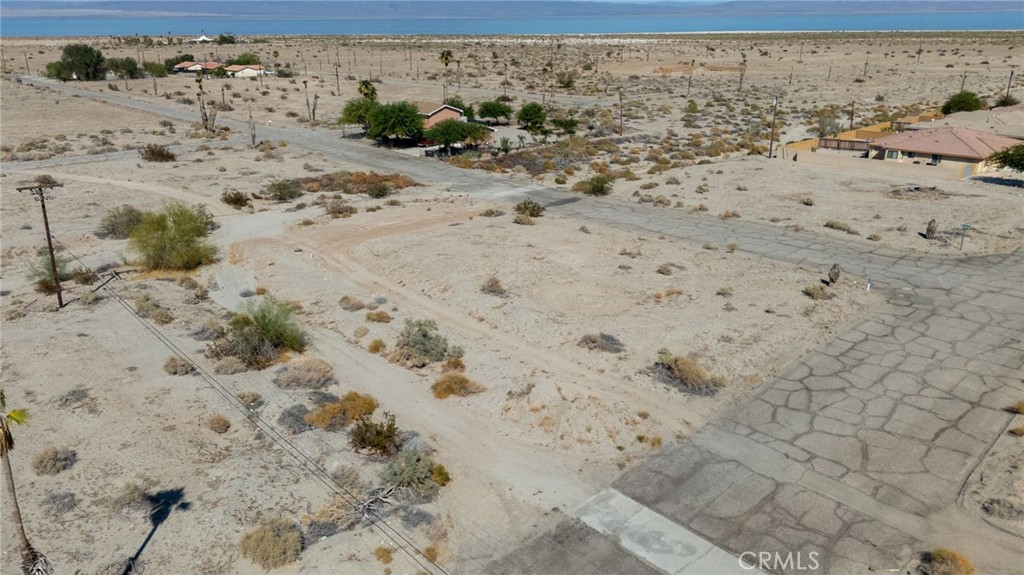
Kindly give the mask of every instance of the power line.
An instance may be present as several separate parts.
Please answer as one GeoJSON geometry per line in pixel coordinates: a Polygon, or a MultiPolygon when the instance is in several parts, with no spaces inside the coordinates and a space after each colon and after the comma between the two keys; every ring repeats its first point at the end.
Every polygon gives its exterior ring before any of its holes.
{"type": "MultiPolygon", "coordinates": [[[[248,408],[244,404],[154,325],[141,316],[109,283],[102,287],[148,331],[173,353],[193,366],[200,377],[214,388],[227,402],[300,464],[330,491],[336,495],[344,497],[358,511],[362,509],[360,505],[361,499],[336,480],[256,412],[248,408]]],[[[421,558],[445,575],[449,575],[446,570],[424,554],[414,543],[399,530],[385,521],[379,513],[369,508],[363,516],[398,548],[405,552],[420,568],[429,570],[421,558]]],[[[91,270],[82,260],[58,240],[57,243],[62,246],[67,253],[84,267],[91,270]]]]}

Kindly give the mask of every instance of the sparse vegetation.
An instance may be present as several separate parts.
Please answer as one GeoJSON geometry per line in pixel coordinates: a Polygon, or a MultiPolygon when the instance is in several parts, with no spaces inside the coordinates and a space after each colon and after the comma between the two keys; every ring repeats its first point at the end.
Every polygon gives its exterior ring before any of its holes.
{"type": "Polygon", "coordinates": [[[304,419],[309,425],[330,431],[334,431],[346,427],[359,418],[370,415],[378,408],[378,402],[373,396],[352,391],[348,393],[338,401],[321,404],[317,408],[305,415],[304,419]]]}
{"type": "Polygon", "coordinates": [[[143,160],[151,162],[172,162],[177,160],[176,155],[165,146],[157,144],[148,144],[139,150],[140,156],[143,160]]]}
{"type": "Polygon", "coordinates": [[[362,415],[356,419],[350,435],[350,445],[357,450],[363,450],[380,455],[389,456],[396,452],[399,446],[399,431],[392,414],[384,412],[381,420],[375,420],[369,415],[362,415]]]}
{"type": "Polygon", "coordinates": [[[266,519],[260,527],[243,534],[241,539],[240,548],[242,556],[266,569],[276,568],[297,560],[302,550],[302,532],[298,525],[291,521],[279,518],[266,519]]]}
{"type": "Polygon", "coordinates": [[[287,364],[274,380],[275,385],[283,389],[321,389],[337,383],[331,364],[320,358],[300,358],[287,364]]]}
{"type": "Polygon", "coordinates": [[[453,372],[443,373],[435,382],[431,388],[436,398],[440,399],[444,399],[453,395],[462,397],[481,392],[484,390],[483,386],[467,377],[463,373],[451,371],[453,372]]]}
{"type": "Polygon", "coordinates": [[[209,418],[206,423],[208,428],[216,433],[221,434],[225,433],[231,428],[230,420],[222,415],[214,415],[209,418]]]}
{"type": "Polygon", "coordinates": [[[381,339],[373,339],[367,347],[367,351],[371,353],[379,353],[385,350],[387,346],[385,342],[381,339]]]}
{"type": "Polygon", "coordinates": [[[189,270],[214,261],[216,254],[216,248],[205,240],[213,221],[203,205],[191,207],[178,203],[167,206],[158,212],[143,214],[141,222],[130,230],[129,245],[139,256],[139,264],[146,269],[189,270]]]}
{"type": "Polygon", "coordinates": [[[143,221],[143,212],[131,205],[123,205],[108,211],[101,221],[99,226],[95,233],[99,238],[123,239],[127,239],[132,230],[143,221]]]}
{"type": "Polygon", "coordinates": [[[432,320],[406,320],[405,326],[396,343],[396,348],[391,355],[392,360],[414,367],[422,367],[431,363],[444,360],[449,357],[462,357],[462,348],[455,346],[449,346],[447,339],[439,333],[437,324],[432,320]]]}
{"type": "Polygon", "coordinates": [[[531,218],[541,217],[546,208],[534,200],[530,199],[526,199],[515,205],[515,213],[528,216],[531,218]]]}
{"type": "Polygon", "coordinates": [[[429,499],[436,495],[440,485],[433,480],[433,472],[434,464],[429,455],[425,454],[414,448],[407,447],[400,450],[389,463],[384,473],[384,479],[386,483],[407,489],[421,498],[429,499]]]}
{"type": "Polygon", "coordinates": [[[814,300],[823,300],[829,297],[829,294],[825,286],[821,284],[812,284],[803,288],[803,293],[814,300]]]}
{"type": "Polygon", "coordinates": [[[516,214],[513,218],[513,223],[519,225],[525,225],[530,226],[535,225],[533,218],[526,214],[516,214]]]}
{"type": "Polygon", "coordinates": [[[163,366],[165,372],[171,375],[179,376],[188,375],[195,373],[196,369],[192,363],[176,355],[169,356],[163,366]]]}
{"type": "Polygon", "coordinates": [[[240,191],[229,191],[222,193],[221,198],[222,202],[235,208],[236,209],[241,209],[251,205],[251,197],[240,191]]]}
{"type": "Polygon", "coordinates": [[[1007,411],[1011,413],[1020,415],[1024,415],[1024,401],[1019,401],[1006,408],[1006,412],[1007,411]]]}
{"type": "Polygon", "coordinates": [[[923,554],[923,560],[922,571],[927,575],[971,575],[975,573],[975,569],[971,562],[962,554],[952,549],[944,548],[939,548],[923,554]]]}
{"type": "Polygon", "coordinates": [[[597,174],[588,179],[580,181],[573,185],[573,191],[581,192],[587,195],[598,196],[605,196],[610,194],[615,177],[611,174],[605,173],[603,174],[597,174]]]}
{"type": "Polygon", "coordinates": [[[839,231],[843,231],[851,235],[859,235],[859,232],[853,228],[848,224],[844,222],[836,220],[827,220],[823,227],[839,231]]]}
{"type": "Polygon", "coordinates": [[[503,296],[507,294],[507,290],[503,286],[500,280],[497,276],[492,275],[482,284],[481,291],[486,294],[498,296],[503,296]]]}
{"type": "Polygon", "coordinates": [[[693,358],[688,356],[674,355],[662,348],[659,352],[657,361],[654,366],[654,372],[669,383],[679,385],[690,391],[705,394],[715,394],[719,388],[726,386],[726,381],[723,377],[710,374],[693,358]]]}
{"type": "Polygon", "coordinates": [[[386,312],[382,310],[367,312],[365,317],[367,321],[375,323],[387,323],[391,322],[393,318],[386,312]]]}
{"type": "Polygon", "coordinates": [[[235,357],[251,368],[262,369],[273,363],[281,352],[285,350],[300,352],[305,348],[306,336],[294,320],[292,310],[287,306],[267,297],[257,305],[248,303],[243,311],[232,316],[227,334],[222,338],[210,344],[207,353],[212,357],[218,359],[229,357],[235,357]]]}
{"type": "Polygon", "coordinates": [[[614,336],[606,333],[600,333],[598,334],[587,334],[582,337],[578,343],[579,346],[589,350],[598,350],[610,353],[618,354],[625,350],[624,344],[614,336]]]}
{"type": "Polygon", "coordinates": [[[37,475],[55,475],[72,467],[77,461],[77,454],[74,450],[64,447],[57,448],[52,446],[45,449],[33,459],[32,466],[37,475]]]}
{"type": "Polygon", "coordinates": [[[352,296],[346,295],[339,300],[339,306],[346,311],[358,311],[363,309],[367,306],[363,301],[352,296]]]}

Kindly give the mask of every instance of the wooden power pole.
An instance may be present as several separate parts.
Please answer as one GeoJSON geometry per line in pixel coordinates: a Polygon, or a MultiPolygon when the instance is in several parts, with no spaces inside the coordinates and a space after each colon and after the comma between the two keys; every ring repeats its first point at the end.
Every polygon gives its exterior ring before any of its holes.
{"type": "Polygon", "coordinates": [[[46,191],[55,187],[63,187],[63,184],[58,182],[50,176],[39,176],[34,185],[15,188],[20,192],[28,191],[40,204],[42,211],[45,232],[50,261],[50,269],[56,290],[59,309],[64,307],[62,292],[49,224],[45,201],[46,197],[45,195],[46,191]]]}

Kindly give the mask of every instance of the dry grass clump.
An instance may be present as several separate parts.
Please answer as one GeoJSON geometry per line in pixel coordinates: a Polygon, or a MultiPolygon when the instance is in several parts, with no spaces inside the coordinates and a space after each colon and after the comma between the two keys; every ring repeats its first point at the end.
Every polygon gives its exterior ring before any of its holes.
{"type": "Polygon", "coordinates": [[[165,146],[157,144],[149,144],[139,150],[140,156],[143,160],[153,162],[171,162],[176,161],[176,155],[165,146]]]}
{"type": "Polygon", "coordinates": [[[32,465],[35,472],[39,475],[55,475],[63,471],[71,468],[77,461],[77,455],[76,451],[64,447],[58,448],[52,446],[45,449],[34,458],[32,465]]]}
{"type": "Polygon", "coordinates": [[[1009,412],[1020,415],[1024,415],[1024,401],[1019,401],[1005,409],[1009,412]]]}
{"type": "Polygon", "coordinates": [[[813,206],[815,205],[815,201],[813,197],[805,197],[800,200],[801,204],[805,206],[813,206]]]}
{"type": "Polygon", "coordinates": [[[363,301],[348,295],[345,295],[339,301],[339,306],[346,311],[358,311],[363,309],[367,306],[363,301]]]}
{"type": "Polygon", "coordinates": [[[176,355],[168,357],[163,367],[164,371],[169,374],[179,376],[189,375],[196,372],[196,368],[192,363],[176,355]]]}
{"type": "Polygon", "coordinates": [[[490,218],[503,216],[505,212],[495,209],[489,208],[480,213],[481,217],[486,217],[490,218]]]}
{"type": "Polygon", "coordinates": [[[264,402],[261,394],[251,391],[245,391],[237,393],[237,399],[248,409],[252,410],[262,406],[264,402]]]}
{"type": "Polygon", "coordinates": [[[963,555],[957,551],[946,548],[939,548],[930,552],[924,553],[923,560],[922,571],[927,575],[971,575],[975,573],[975,569],[971,562],[963,555]]]}
{"type": "Polygon", "coordinates": [[[259,527],[242,535],[240,546],[242,556],[266,569],[276,568],[297,560],[302,549],[302,534],[300,528],[294,522],[279,518],[273,518],[267,520],[259,527]]]}
{"type": "Polygon", "coordinates": [[[507,294],[507,290],[503,286],[500,280],[497,276],[492,275],[481,285],[481,292],[486,294],[498,296],[503,296],[507,294]]]}
{"type": "Polygon", "coordinates": [[[375,420],[369,415],[364,415],[357,418],[350,434],[349,441],[353,449],[368,451],[377,455],[390,456],[397,451],[400,443],[399,434],[394,415],[384,411],[381,420],[375,420]]]}
{"type": "Polygon", "coordinates": [[[366,317],[365,315],[367,321],[375,323],[389,323],[393,318],[386,312],[382,310],[367,312],[366,317]]]}
{"type": "Polygon", "coordinates": [[[533,218],[526,214],[516,214],[513,218],[513,223],[519,225],[525,225],[530,226],[535,225],[533,218]]]}
{"type": "Polygon", "coordinates": [[[442,366],[442,372],[446,373],[453,371],[458,371],[460,372],[465,370],[465,365],[461,358],[455,357],[450,357],[442,366]]]}
{"type": "Polygon", "coordinates": [[[214,366],[214,373],[221,375],[232,375],[245,372],[251,369],[243,361],[235,357],[227,357],[218,361],[214,366]]]}
{"type": "Polygon", "coordinates": [[[346,218],[358,213],[358,208],[341,199],[334,199],[324,204],[325,213],[336,218],[346,218]]]}
{"type": "Polygon", "coordinates": [[[389,355],[392,361],[399,362],[412,367],[423,367],[431,363],[444,360],[451,357],[460,357],[464,354],[462,348],[458,346],[450,346],[446,338],[439,333],[437,324],[432,320],[407,320],[404,328],[397,341],[395,350],[389,355]]]}
{"type": "Polygon", "coordinates": [[[373,339],[367,347],[367,350],[372,353],[380,353],[386,349],[386,344],[383,340],[379,339],[373,339]]]}
{"type": "Polygon", "coordinates": [[[436,398],[443,399],[453,395],[462,397],[481,392],[486,388],[470,379],[461,373],[455,372],[449,372],[441,375],[434,383],[431,388],[436,398]]]}
{"type": "Polygon", "coordinates": [[[121,491],[110,501],[110,505],[113,510],[119,512],[126,510],[141,510],[149,508],[151,504],[149,496],[144,486],[133,482],[124,484],[121,491]]]}
{"type": "Polygon", "coordinates": [[[672,275],[674,270],[671,264],[666,264],[661,265],[657,268],[656,273],[667,276],[672,275]]]}
{"type": "Polygon", "coordinates": [[[348,393],[338,401],[325,403],[304,416],[305,423],[331,432],[347,426],[360,417],[371,415],[379,405],[377,401],[373,396],[352,391],[348,393]]]}
{"type": "MultiPolygon", "coordinates": [[[[349,497],[345,496],[337,496],[318,508],[312,516],[315,521],[337,525],[340,530],[348,530],[357,524],[360,520],[361,516],[349,497]]],[[[362,492],[361,487],[358,489],[348,489],[349,491],[362,492]]]]}
{"type": "Polygon", "coordinates": [[[727,210],[719,215],[720,219],[725,220],[736,218],[740,218],[740,212],[733,210],[727,210]]]}
{"type": "Polygon", "coordinates": [[[526,199],[515,205],[515,212],[533,218],[542,216],[542,215],[546,208],[534,200],[530,199],[526,199]]]}
{"type": "Polygon", "coordinates": [[[52,492],[43,498],[42,505],[46,510],[48,515],[53,518],[59,517],[59,516],[74,510],[78,507],[78,501],[75,493],[64,491],[66,492],[52,492]]]}
{"type": "Polygon", "coordinates": [[[654,366],[654,370],[667,382],[681,386],[689,391],[705,394],[714,394],[720,388],[725,386],[727,382],[723,377],[711,374],[701,366],[694,358],[687,356],[673,355],[668,350],[662,349],[659,353],[657,361],[654,366]]]}
{"type": "Polygon", "coordinates": [[[337,383],[331,364],[320,358],[307,357],[295,360],[287,364],[274,380],[275,385],[283,389],[321,389],[330,385],[337,383]]]}
{"type": "Polygon", "coordinates": [[[802,289],[803,293],[812,299],[817,300],[822,300],[827,299],[830,295],[824,285],[820,284],[812,284],[802,289]]]}
{"type": "Polygon", "coordinates": [[[606,333],[600,333],[598,334],[587,334],[582,337],[578,343],[579,346],[589,350],[598,350],[617,354],[622,352],[625,348],[623,343],[614,336],[606,333]]]}
{"type": "Polygon", "coordinates": [[[875,233],[873,233],[866,237],[867,240],[872,241],[880,241],[882,238],[879,234],[875,233]]]}
{"type": "Polygon", "coordinates": [[[726,247],[726,252],[731,254],[735,252],[738,248],[738,244],[734,243],[728,243],[726,247]]]}
{"type": "Polygon", "coordinates": [[[156,323],[162,325],[168,324],[174,320],[173,314],[161,306],[148,294],[142,294],[133,299],[133,306],[140,317],[151,319],[156,323]]]}
{"type": "Polygon", "coordinates": [[[214,415],[208,419],[206,423],[208,428],[216,433],[221,434],[225,433],[230,429],[231,425],[230,421],[224,415],[214,415]]]}
{"type": "MultiPolygon", "coordinates": [[[[417,496],[428,500],[434,497],[439,490],[440,484],[434,481],[436,465],[429,455],[411,447],[405,447],[390,461],[384,473],[385,484],[401,487],[407,489],[417,496]]],[[[447,470],[444,470],[443,475],[447,476],[447,470]]],[[[439,469],[438,476],[442,475],[439,469]]]]}
{"type": "Polygon", "coordinates": [[[859,232],[853,228],[848,224],[844,222],[836,220],[827,220],[823,227],[839,231],[843,231],[851,235],[859,235],[859,232]]]}
{"type": "Polygon", "coordinates": [[[123,205],[118,207],[110,209],[102,219],[100,224],[95,233],[99,238],[123,239],[127,239],[132,230],[141,223],[144,215],[142,211],[130,205],[123,205]]]}
{"type": "Polygon", "coordinates": [[[733,294],[733,288],[729,286],[725,286],[717,288],[716,295],[723,297],[731,297],[733,294]]]}
{"type": "Polygon", "coordinates": [[[380,546],[375,549],[374,554],[378,561],[379,561],[383,564],[390,564],[393,560],[393,553],[391,549],[384,546],[380,546]]]}
{"type": "Polygon", "coordinates": [[[1008,432],[1012,435],[1013,435],[1017,437],[1024,437],[1024,426],[1017,426],[1019,427],[1011,428],[1008,432]]]}

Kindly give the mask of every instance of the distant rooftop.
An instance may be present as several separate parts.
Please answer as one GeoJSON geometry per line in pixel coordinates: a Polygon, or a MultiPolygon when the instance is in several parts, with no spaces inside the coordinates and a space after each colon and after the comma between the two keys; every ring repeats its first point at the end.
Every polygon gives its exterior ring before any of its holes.
{"type": "Polygon", "coordinates": [[[871,142],[871,146],[923,154],[933,154],[981,160],[996,152],[1023,143],[1019,140],[968,128],[943,126],[919,130],[912,130],[876,139],[871,142]]]}
{"type": "Polygon", "coordinates": [[[961,112],[949,115],[931,122],[923,122],[906,127],[911,130],[916,130],[940,126],[944,126],[968,128],[1019,139],[1024,139],[1024,103],[1013,106],[996,108],[989,110],[981,110],[970,112],[961,112]]]}

